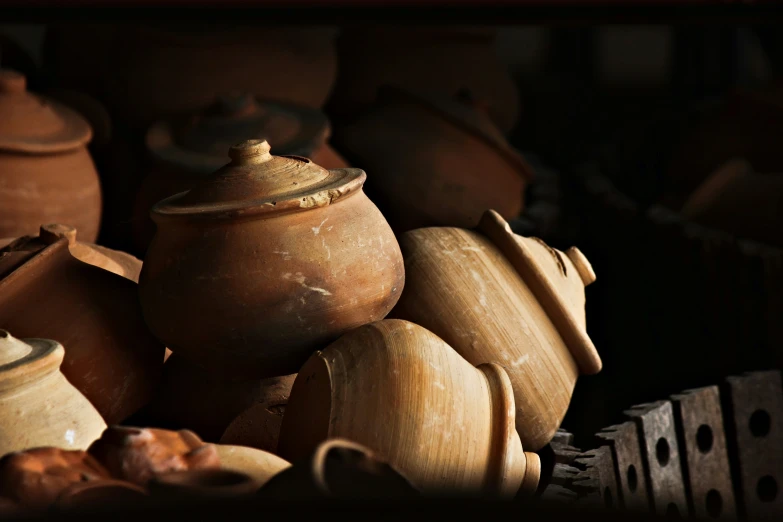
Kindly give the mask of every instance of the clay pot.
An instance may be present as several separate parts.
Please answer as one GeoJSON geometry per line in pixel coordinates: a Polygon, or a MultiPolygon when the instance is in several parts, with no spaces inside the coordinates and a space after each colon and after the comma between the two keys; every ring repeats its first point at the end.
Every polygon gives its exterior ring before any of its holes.
{"type": "Polygon", "coordinates": [[[572,247],[565,253],[553,249],[537,238],[526,238],[513,233],[506,222],[494,211],[486,211],[476,231],[454,228],[428,228],[411,231],[402,236],[400,242],[404,254],[407,283],[404,294],[392,315],[421,325],[443,339],[472,364],[496,363],[505,367],[514,389],[517,431],[526,449],[539,450],[551,440],[565,415],[579,373],[593,374],[601,370],[601,361],[585,330],[584,287],[596,280],[591,266],[578,249],[572,247]]]}
{"type": "Polygon", "coordinates": [[[341,117],[347,117],[372,104],[381,85],[388,84],[409,88],[422,89],[433,95],[452,96],[462,89],[468,89],[487,102],[489,112],[496,125],[506,133],[515,126],[519,111],[519,92],[506,66],[500,62],[494,47],[495,29],[454,27],[421,27],[387,28],[374,26],[370,29],[353,29],[343,32],[336,41],[340,67],[334,93],[329,101],[329,112],[341,117]]]}
{"type": "Polygon", "coordinates": [[[255,490],[261,487],[271,478],[291,466],[289,462],[271,453],[250,447],[235,445],[219,444],[215,446],[220,459],[221,469],[242,473],[250,477],[256,485],[255,490]]]}
{"type": "Polygon", "coordinates": [[[0,112],[3,116],[0,126],[0,170],[3,174],[3,182],[0,188],[0,237],[16,237],[35,234],[41,224],[56,222],[79,228],[85,241],[94,242],[98,234],[101,210],[101,195],[97,172],[86,147],[92,135],[89,124],[77,113],[59,104],[26,91],[26,78],[18,72],[0,68],[0,112]]]}
{"type": "Polygon", "coordinates": [[[311,107],[321,107],[330,93],[337,72],[333,30],[317,28],[265,28],[260,32],[257,27],[218,27],[211,23],[203,26],[119,25],[102,27],[85,25],[57,26],[52,29],[47,42],[47,60],[54,75],[64,86],[81,88],[105,101],[121,119],[140,129],[171,115],[192,113],[211,103],[216,95],[234,90],[249,92],[267,99],[279,100],[311,107]]]}
{"type": "Polygon", "coordinates": [[[149,216],[151,207],[161,200],[188,189],[229,162],[227,152],[231,145],[252,137],[263,136],[275,145],[277,153],[307,157],[327,169],[348,167],[347,163],[332,150],[326,142],[331,132],[328,121],[324,115],[315,109],[259,100],[248,94],[220,96],[210,107],[195,114],[167,121],[161,121],[151,127],[146,136],[146,145],[155,163],[153,169],[143,182],[137,197],[134,215],[134,234],[138,248],[145,251],[155,232],[155,227],[149,216]]]}
{"type": "Polygon", "coordinates": [[[60,370],[65,351],[62,345],[53,340],[32,338],[18,340],[5,330],[0,330],[0,455],[39,446],[50,446],[67,449],[83,449],[99,437],[106,425],[103,419],[90,402],[68,382],[60,370]]]}
{"type": "MultiPolygon", "coordinates": [[[[222,378],[183,359],[180,355],[176,354],[169,358],[164,367],[163,378],[156,395],[147,407],[146,412],[157,426],[173,429],[188,429],[195,432],[206,441],[217,442],[231,422],[242,412],[256,404],[275,410],[282,410],[288,399],[295,375],[251,380],[222,378]]],[[[231,444],[250,445],[234,440],[231,444]]],[[[271,451],[275,448],[260,448],[271,451]]]]}
{"type": "MultiPolygon", "coordinates": [[[[290,391],[289,386],[283,403],[269,400],[255,404],[235,417],[225,430],[220,440],[221,443],[248,446],[273,453],[277,453],[278,442],[284,413],[290,391]]],[[[294,374],[289,384],[293,385],[294,374]]]]}
{"type": "Polygon", "coordinates": [[[335,144],[353,163],[362,165],[373,175],[369,178],[368,191],[397,233],[425,226],[475,227],[486,208],[493,208],[508,219],[519,215],[523,208],[524,190],[533,173],[520,154],[511,148],[483,111],[467,98],[452,99],[436,98],[388,87],[380,91],[377,103],[354,121],[337,126],[335,130],[335,144]]]}
{"type": "Polygon", "coordinates": [[[709,177],[690,197],[681,210],[682,216],[694,222],[730,233],[741,238],[751,239],[773,245],[783,246],[783,174],[762,174],[756,173],[750,163],[742,159],[736,159],[726,163],[709,177]]]}
{"type": "Polygon", "coordinates": [[[304,158],[271,156],[268,142],[253,139],[230,148],[231,162],[188,192],[163,200],[151,212],[159,228],[147,253],[140,279],[140,298],[148,326],[174,353],[217,374],[256,378],[295,373],[312,352],[352,328],[384,317],[396,302],[404,284],[402,261],[395,237],[379,210],[361,191],[366,174],[358,169],[325,170],[304,158]]]}
{"type": "Polygon", "coordinates": [[[171,472],[155,476],[149,483],[149,489],[152,496],[165,500],[179,501],[196,500],[202,500],[214,498],[229,498],[249,496],[258,490],[257,482],[251,477],[241,472],[220,469],[200,469],[184,471],[171,472]]]}
{"type": "Polygon", "coordinates": [[[138,507],[139,503],[148,500],[148,495],[144,488],[129,482],[109,479],[85,482],[74,483],[62,491],[54,504],[55,509],[62,511],[93,509],[110,509],[115,510],[122,507],[138,507]]]}
{"type": "Polygon", "coordinates": [[[312,455],[307,459],[273,477],[259,492],[259,496],[276,500],[298,500],[310,498],[353,498],[365,500],[371,498],[404,498],[415,497],[420,494],[405,477],[371,451],[365,447],[344,439],[330,439],[318,445],[312,455]]]}
{"type": "Polygon", "coordinates": [[[159,381],[164,357],[164,346],[155,340],[144,323],[137,297],[137,285],[129,280],[76,259],[70,252],[68,238],[57,236],[56,228],[45,228],[40,237],[20,239],[0,251],[0,323],[20,337],[42,337],[56,339],[67,347],[62,369],[64,375],[97,409],[109,425],[121,421],[136,411],[149,401],[159,381]]]}
{"type": "Polygon", "coordinates": [[[51,447],[39,447],[23,451],[6,454],[0,461],[0,496],[9,499],[21,507],[37,509],[45,509],[57,501],[64,491],[77,484],[89,484],[109,480],[108,471],[96,460],[84,451],[68,451],[51,447]]]}
{"type": "Polygon", "coordinates": [[[279,445],[279,455],[293,462],[307,456],[322,442],[330,438],[345,438],[366,446],[403,473],[420,489],[432,491],[459,491],[514,495],[523,483],[534,488],[539,478],[526,475],[528,453],[524,453],[514,426],[514,397],[508,377],[500,366],[488,363],[476,369],[434,334],[415,324],[399,320],[385,320],[362,326],[346,334],[323,351],[316,352],[303,366],[294,384],[283,421],[279,445]]]}
{"type": "Polygon", "coordinates": [[[100,438],[91,445],[88,451],[92,455],[108,469],[112,476],[144,487],[153,476],[170,472],[220,467],[220,460],[214,444],[206,444],[194,433],[188,430],[172,431],[160,429],[113,426],[106,430],[100,438]]]}

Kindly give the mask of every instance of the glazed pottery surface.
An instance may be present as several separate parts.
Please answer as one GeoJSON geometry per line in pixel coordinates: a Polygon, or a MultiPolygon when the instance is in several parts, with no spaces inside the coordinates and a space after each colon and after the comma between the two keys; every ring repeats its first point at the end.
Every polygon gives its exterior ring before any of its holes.
{"type": "Polygon", "coordinates": [[[60,370],[65,351],[62,345],[53,340],[36,338],[16,339],[7,330],[0,330],[0,454],[42,446],[49,446],[66,449],[84,449],[98,437],[106,426],[104,420],[88,400],[68,382],[60,370]]]}
{"type": "Polygon", "coordinates": [[[255,490],[259,488],[275,475],[291,466],[289,462],[271,453],[250,447],[235,445],[217,444],[215,447],[220,458],[221,468],[226,470],[240,472],[252,478],[256,485],[255,490]]]}
{"type": "Polygon", "coordinates": [[[406,289],[392,316],[416,322],[444,340],[472,364],[497,363],[507,371],[514,389],[517,431],[526,449],[538,450],[550,441],[565,415],[579,373],[593,374],[601,369],[601,361],[585,330],[584,287],[596,279],[591,266],[578,249],[572,247],[565,254],[549,247],[542,241],[513,234],[505,221],[495,211],[487,211],[476,231],[454,228],[426,228],[408,232],[399,239],[405,260],[406,289]]]}
{"type": "Polygon", "coordinates": [[[160,379],[165,347],[153,337],[144,323],[137,297],[137,285],[128,279],[76,259],[69,250],[70,245],[66,235],[58,235],[55,229],[42,230],[42,236],[21,238],[0,251],[0,323],[20,337],[41,337],[54,339],[67,347],[62,368],[63,374],[97,409],[109,425],[123,420],[149,401],[160,379]]]}
{"type": "Polygon", "coordinates": [[[444,99],[389,87],[383,89],[376,104],[353,121],[337,126],[335,130],[335,144],[351,161],[364,167],[372,174],[368,182],[368,190],[397,233],[424,226],[444,226],[475,227],[486,208],[493,208],[506,218],[516,217],[522,211],[525,187],[532,176],[532,170],[519,153],[513,150],[481,109],[468,99],[444,99]]]}
{"type": "Polygon", "coordinates": [[[144,487],[154,476],[171,472],[201,469],[220,468],[220,459],[214,445],[205,443],[194,433],[188,430],[172,431],[160,429],[113,426],[104,431],[100,438],[91,445],[88,451],[92,455],[108,469],[112,476],[144,487]]]}
{"type": "Polygon", "coordinates": [[[12,70],[0,69],[0,144],[0,237],[18,237],[37,233],[40,225],[54,222],[67,224],[79,229],[85,241],[92,242],[97,238],[101,212],[101,194],[97,172],[86,147],[92,135],[89,124],[77,113],[55,102],[27,92],[25,76],[12,70]]]}
{"type": "Polygon", "coordinates": [[[161,201],[151,212],[159,227],[143,263],[139,289],[144,316],[152,331],[176,354],[215,373],[248,378],[258,378],[295,373],[311,353],[348,330],[384,317],[397,301],[404,283],[402,260],[397,241],[381,213],[361,191],[366,175],[359,169],[325,170],[305,158],[272,156],[267,141],[251,140],[230,148],[231,162],[188,192],[161,201]]]}
{"type": "Polygon", "coordinates": [[[514,397],[508,377],[500,365],[488,364],[475,369],[436,335],[410,322],[398,320],[384,320],[360,327],[344,335],[324,350],[316,352],[303,366],[295,381],[283,420],[279,446],[279,454],[291,462],[305,457],[322,442],[334,437],[352,440],[371,449],[410,479],[414,485],[424,490],[477,492],[512,495],[517,492],[526,474],[526,456],[514,427],[514,397]]]}

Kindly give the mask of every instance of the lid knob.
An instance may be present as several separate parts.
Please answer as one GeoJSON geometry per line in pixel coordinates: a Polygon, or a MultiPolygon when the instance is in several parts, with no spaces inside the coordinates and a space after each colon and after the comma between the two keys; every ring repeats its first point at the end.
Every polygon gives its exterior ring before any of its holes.
{"type": "Polygon", "coordinates": [[[0,329],[0,366],[13,363],[14,362],[25,357],[32,352],[33,348],[26,343],[13,337],[8,331],[0,329]]]}
{"type": "Polygon", "coordinates": [[[596,280],[596,275],[590,263],[581,251],[575,247],[570,247],[565,253],[574,265],[582,280],[585,286],[588,286],[596,280]]]}
{"type": "Polygon", "coordinates": [[[9,69],[0,69],[0,92],[13,93],[20,93],[26,91],[26,77],[22,74],[16,71],[9,69]]]}
{"type": "Polygon", "coordinates": [[[233,146],[229,150],[229,156],[234,164],[262,163],[271,160],[272,156],[270,153],[271,148],[267,141],[263,139],[253,139],[244,141],[233,146]]]}

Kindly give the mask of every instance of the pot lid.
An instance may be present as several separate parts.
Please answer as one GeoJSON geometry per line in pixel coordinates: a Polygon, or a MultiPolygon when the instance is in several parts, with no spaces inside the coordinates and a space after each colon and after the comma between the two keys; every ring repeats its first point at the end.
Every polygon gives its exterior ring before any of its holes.
{"type": "Polygon", "coordinates": [[[0,69],[0,150],[28,153],[54,153],[72,150],[88,143],[92,136],[92,131],[87,121],[76,112],[55,102],[26,91],[26,77],[20,73],[9,69],[0,69]]]}
{"type": "Polygon", "coordinates": [[[378,100],[404,100],[421,106],[433,112],[452,124],[471,134],[493,148],[518,170],[521,176],[527,179],[532,179],[534,171],[521,155],[510,145],[503,134],[493,122],[488,113],[488,107],[482,102],[474,98],[468,89],[463,89],[456,93],[453,99],[436,96],[423,92],[386,84],[380,87],[378,91],[378,100]]]}
{"type": "Polygon", "coordinates": [[[352,168],[327,170],[317,165],[307,158],[292,156],[273,156],[268,141],[261,139],[243,141],[229,149],[230,162],[188,191],[170,197],[153,206],[152,215],[156,220],[167,217],[186,216],[192,219],[230,219],[252,215],[299,211],[331,204],[360,190],[366,178],[364,171],[352,168]]]}
{"type": "Polygon", "coordinates": [[[159,122],[152,126],[146,136],[147,147],[156,158],[197,173],[209,174],[228,163],[229,159],[227,152],[232,145],[252,137],[262,137],[274,143],[279,153],[308,157],[327,140],[330,130],[327,118],[318,110],[277,102],[259,101],[251,94],[231,94],[218,97],[212,105],[202,112],[188,117],[159,122]]]}
{"type": "Polygon", "coordinates": [[[56,341],[45,339],[16,339],[8,331],[0,329],[0,391],[34,380],[42,375],[58,369],[64,357],[64,348],[56,341]]]}
{"type": "Polygon", "coordinates": [[[512,265],[533,293],[560,334],[582,373],[594,374],[600,371],[602,364],[599,354],[587,333],[584,310],[584,287],[595,281],[596,276],[588,260],[577,248],[573,247],[562,253],[536,238],[528,238],[514,234],[505,220],[494,209],[484,212],[477,229],[490,239],[512,265]]]}

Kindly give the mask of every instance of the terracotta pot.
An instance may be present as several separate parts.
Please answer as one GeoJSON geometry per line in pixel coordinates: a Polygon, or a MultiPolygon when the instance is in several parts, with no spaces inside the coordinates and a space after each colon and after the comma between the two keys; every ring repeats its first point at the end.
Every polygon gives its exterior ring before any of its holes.
{"type": "MultiPolygon", "coordinates": [[[[279,402],[282,398],[275,400],[267,400],[255,404],[234,418],[225,430],[220,440],[221,443],[247,446],[256,448],[276,454],[283,416],[290,392],[290,386],[286,392],[283,402],[279,402]]],[[[293,385],[293,376],[289,385],[293,385]]]]}
{"type": "Polygon", "coordinates": [[[39,447],[23,451],[6,454],[0,461],[0,496],[11,500],[21,507],[37,509],[45,509],[52,505],[65,490],[76,484],[88,484],[108,480],[109,476],[108,472],[101,464],[85,451],[71,451],[50,447],[39,447]]]}
{"type": "Polygon", "coordinates": [[[88,451],[92,455],[108,469],[112,476],[144,487],[153,476],[170,472],[220,467],[220,460],[215,445],[206,444],[194,433],[188,430],[172,431],[160,429],[113,426],[106,430],[100,438],[91,445],[88,451]]]}
{"type": "MultiPolygon", "coordinates": [[[[514,427],[514,397],[508,377],[500,366],[488,363],[476,369],[434,334],[415,324],[399,320],[386,320],[363,326],[351,331],[324,350],[316,352],[303,366],[294,384],[283,421],[279,445],[279,455],[293,462],[308,455],[322,442],[330,438],[346,438],[368,447],[409,478],[419,489],[433,491],[459,491],[514,495],[526,476],[527,458],[514,427]]],[[[537,484],[539,477],[527,477],[526,483],[537,484]]]]}
{"type": "Polygon", "coordinates": [[[0,454],[41,446],[50,446],[67,449],[83,449],[99,437],[106,425],[99,413],[87,399],[68,382],[60,370],[65,351],[62,345],[53,340],[32,338],[17,340],[7,330],[0,330],[0,454]]]}
{"type": "MultiPolygon", "coordinates": [[[[195,432],[206,441],[217,442],[234,418],[248,408],[256,404],[275,409],[279,409],[286,404],[295,375],[252,380],[221,378],[200,367],[190,363],[177,354],[170,357],[164,366],[163,378],[156,395],[147,407],[145,412],[156,425],[172,429],[188,429],[195,432]]],[[[242,445],[248,445],[238,442],[230,442],[242,445]]]]}
{"type": "Polygon", "coordinates": [[[85,241],[92,242],[97,238],[101,211],[101,195],[97,172],[86,147],[92,135],[89,124],[77,113],[59,104],[26,91],[26,78],[18,72],[0,68],[0,113],[4,116],[0,125],[0,170],[4,174],[0,187],[0,237],[17,237],[36,233],[41,224],[56,222],[71,225],[80,230],[85,241]]]}
{"type": "Polygon", "coordinates": [[[745,238],[773,245],[783,246],[783,174],[764,174],[756,173],[750,163],[742,159],[735,159],[725,164],[704,181],[690,197],[681,210],[682,215],[691,221],[727,232],[741,238],[745,238]]]}
{"type": "Polygon", "coordinates": [[[257,100],[249,94],[221,96],[209,107],[195,114],[157,123],[151,127],[146,136],[146,144],[155,165],[143,182],[137,197],[134,215],[134,236],[139,249],[146,250],[155,232],[155,226],[149,216],[151,207],[161,200],[188,189],[229,162],[227,152],[231,145],[252,137],[263,136],[275,145],[277,153],[307,157],[327,169],[348,167],[347,163],[332,151],[326,142],[331,132],[328,120],[318,110],[286,104],[257,100]]]}
{"type": "Polygon", "coordinates": [[[62,511],[93,509],[109,509],[116,510],[122,508],[138,507],[139,503],[147,501],[149,497],[145,489],[137,485],[124,481],[110,479],[85,482],[74,483],[62,491],[54,504],[55,509],[62,511]]]}
{"type": "Polygon", "coordinates": [[[16,241],[0,252],[0,323],[20,337],[42,337],[56,339],[68,348],[61,371],[71,383],[88,398],[109,424],[121,421],[139,409],[150,400],[160,379],[165,347],[155,340],[144,323],[137,297],[137,285],[127,279],[78,260],[70,253],[68,239],[47,232],[38,237],[16,241]]]}
{"type": "Polygon", "coordinates": [[[312,107],[321,107],[330,93],[337,72],[333,30],[318,28],[265,28],[261,32],[255,27],[217,27],[212,23],[204,26],[120,25],[101,27],[85,25],[57,26],[52,30],[48,44],[47,60],[53,73],[65,86],[81,88],[107,102],[113,113],[140,129],[170,115],[192,113],[211,103],[216,95],[234,90],[249,92],[267,99],[274,99],[312,107]]]}
{"type": "Polygon", "coordinates": [[[390,84],[402,87],[423,89],[434,95],[451,96],[463,89],[468,89],[487,102],[492,119],[506,133],[515,126],[519,111],[519,93],[506,65],[501,63],[494,48],[496,30],[483,28],[406,27],[402,28],[384,28],[374,26],[370,29],[354,29],[344,31],[337,40],[337,45],[340,67],[334,93],[329,101],[329,112],[342,117],[350,116],[372,104],[381,85],[390,84]]]}
{"type": "Polygon", "coordinates": [[[367,188],[397,233],[425,226],[475,227],[486,208],[496,208],[506,219],[518,216],[523,209],[524,191],[533,172],[519,153],[511,148],[483,111],[466,99],[448,99],[429,97],[389,87],[380,92],[377,103],[354,121],[335,127],[335,144],[353,163],[363,165],[371,174],[367,188]]]}
{"type": "Polygon", "coordinates": [[[152,496],[165,500],[179,501],[196,500],[203,500],[213,498],[228,498],[250,496],[258,490],[258,485],[252,477],[240,472],[221,469],[200,469],[184,471],[171,472],[155,476],[149,483],[149,489],[152,496]]]}
{"type": "Polygon", "coordinates": [[[276,500],[319,498],[329,497],[336,498],[350,497],[365,500],[371,498],[401,498],[415,497],[420,494],[405,477],[367,448],[344,439],[330,439],[318,445],[312,455],[307,459],[271,478],[259,492],[259,496],[276,500]]]}
{"type": "Polygon", "coordinates": [[[261,487],[271,478],[291,466],[289,462],[271,453],[250,447],[235,445],[216,444],[216,449],[219,456],[222,469],[242,473],[250,477],[256,485],[255,490],[261,487]]]}
{"type": "Polygon", "coordinates": [[[366,176],[360,169],[325,170],[305,158],[272,156],[267,141],[251,140],[230,148],[231,162],[188,192],[163,200],[151,212],[159,228],[146,256],[140,280],[140,298],[148,326],[176,353],[214,373],[254,379],[296,372],[311,353],[353,327],[383,318],[396,302],[404,284],[402,261],[395,237],[380,212],[361,190],[366,176]]]}
{"type": "Polygon", "coordinates": [[[551,440],[565,415],[579,373],[593,374],[601,370],[601,361],[593,344],[585,332],[585,304],[584,287],[596,279],[591,266],[578,249],[572,248],[565,253],[555,250],[536,238],[526,238],[512,233],[507,223],[495,211],[486,211],[476,232],[457,228],[427,228],[407,232],[400,240],[404,255],[407,281],[404,294],[392,315],[421,325],[443,339],[472,364],[496,363],[505,367],[514,389],[517,431],[526,449],[539,450],[551,440]]]}

